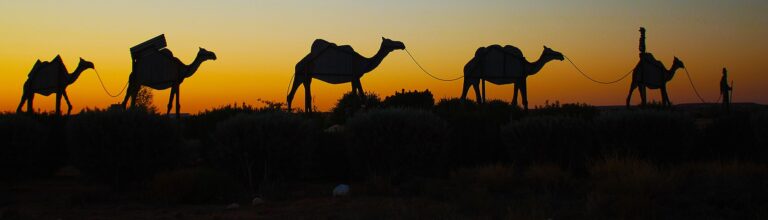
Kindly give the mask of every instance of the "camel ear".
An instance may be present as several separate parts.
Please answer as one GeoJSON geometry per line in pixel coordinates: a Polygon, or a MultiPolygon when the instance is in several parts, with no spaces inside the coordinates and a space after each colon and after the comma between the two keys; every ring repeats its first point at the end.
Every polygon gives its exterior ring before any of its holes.
{"type": "Polygon", "coordinates": [[[386,40],[387,39],[382,36],[381,39],[382,37],[382,41],[386,40]]]}

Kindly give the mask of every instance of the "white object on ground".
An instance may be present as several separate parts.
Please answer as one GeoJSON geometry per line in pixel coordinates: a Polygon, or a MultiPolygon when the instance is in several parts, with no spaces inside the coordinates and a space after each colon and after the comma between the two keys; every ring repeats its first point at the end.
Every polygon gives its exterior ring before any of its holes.
{"type": "Polygon", "coordinates": [[[334,197],[337,196],[346,196],[349,194],[350,186],[345,184],[340,184],[334,188],[332,193],[334,197]]]}

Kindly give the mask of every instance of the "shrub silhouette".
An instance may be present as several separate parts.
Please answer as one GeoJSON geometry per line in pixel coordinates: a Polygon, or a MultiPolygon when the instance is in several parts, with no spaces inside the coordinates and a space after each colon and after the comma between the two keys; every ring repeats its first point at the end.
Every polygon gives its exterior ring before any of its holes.
{"type": "Polygon", "coordinates": [[[420,110],[395,108],[391,109],[375,110],[355,116],[347,122],[346,127],[349,137],[348,153],[352,170],[357,176],[364,177],[376,175],[398,178],[414,175],[435,175],[435,170],[446,165],[441,156],[446,145],[447,127],[444,121],[430,112],[420,110]]]}
{"type": "Polygon", "coordinates": [[[353,116],[359,112],[364,112],[371,109],[376,109],[381,107],[382,105],[381,101],[377,94],[367,92],[362,95],[357,95],[356,93],[348,92],[343,95],[341,99],[338,100],[336,105],[331,109],[331,114],[330,119],[332,123],[339,124],[343,124],[349,118],[353,116]]]}
{"type": "Polygon", "coordinates": [[[442,118],[448,123],[449,132],[448,139],[450,143],[447,156],[454,166],[472,166],[497,163],[506,160],[505,149],[500,136],[500,126],[507,123],[514,117],[520,117],[520,109],[502,101],[498,100],[494,100],[481,104],[470,101],[458,99],[443,99],[434,107],[434,112],[442,118]]]}
{"type": "Polygon", "coordinates": [[[681,161],[691,160],[696,151],[695,140],[699,133],[696,128],[693,118],[685,114],[677,112],[650,110],[638,110],[636,111],[621,111],[604,113],[594,119],[595,130],[605,154],[625,154],[636,155],[643,159],[647,159],[660,162],[681,161]]]}
{"type": "Polygon", "coordinates": [[[422,92],[416,91],[408,91],[402,90],[401,92],[397,92],[391,96],[387,96],[382,103],[383,106],[387,108],[395,107],[424,109],[428,110],[433,108],[434,104],[434,99],[432,94],[428,89],[422,92]]]}
{"type": "Polygon", "coordinates": [[[556,116],[530,116],[510,123],[502,128],[501,134],[506,144],[509,156],[512,160],[526,165],[532,162],[541,163],[554,163],[564,167],[583,170],[585,162],[589,155],[594,155],[596,142],[592,125],[587,121],[580,118],[556,116]]]}
{"type": "Polygon", "coordinates": [[[63,118],[52,115],[0,114],[0,139],[4,140],[0,152],[0,179],[17,180],[30,177],[42,177],[50,174],[57,168],[66,162],[66,147],[57,139],[62,135],[54,132],[54,128],[60,128],[65,122],[63,118]]]}
{"type": "Polygon", "coordinates": [[[284,112],[265,112],[263,113],[240,114],[218,124],[214,135],[217,145],[213,161],[216,166],[227,170],[242,180],[253,189],[260,189],[264,186],[258,184],[277,180],[294,179],[303,177],[308,169],[311,154],[317,142],[317,136],[320,130],[313,121],[307,120],[293,114],[284,112]]]}
{"type": "Polygon", "coordinates": [[[208,168],[186,168],[184,169],[176,170],[158,173],[153,179],[149,185],[150,196],[158,201],[177,204],[179,203],[186,204],[215,203],[213,202],[223,203],[230,202],[236,199],[240,199],[244,196],[236,196],[241,188],[232,177],[219,171],[208,168]]]}
{"type": "Polygon", "coordinates": [[[72,163],[85,173],[101,180],[109,182],[118,187],[129,182],[151,178],[156,172],[173,167],[186,159],[182,149],[181,135],[177,125],[171,120],[165,117],[139,110],[117,111],[85,110],[70,120],[67,129],[69,147],[72,157],[72,163]]]}
{"type": "Polygon", "coordinates": [[[536,108],[532,113],[532,115],[550,115],[572,117],[582,118],[588,120],[593,118],[598,115],[599,112],[598,109],[593,106],[587,104],[577,103],[572,103],[560,104],[558,100],[553,103],[550,103],[547,101],[544,106],[536,108]]]}

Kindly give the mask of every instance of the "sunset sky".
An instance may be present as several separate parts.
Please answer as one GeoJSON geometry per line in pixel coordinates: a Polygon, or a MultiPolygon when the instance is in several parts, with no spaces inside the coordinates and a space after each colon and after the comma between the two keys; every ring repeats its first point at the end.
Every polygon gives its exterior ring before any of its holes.
{"type": "MultiPolygon", "coordinates": [[[[620,77],[636,64],[638,57],[638,27],[646,26],[648,51],[669,66],[675,55],[685,63],[703,97],[711,101],[717,99],[721,68],[727,67],[734,84],[734,102],[768,103],[768,7],[768,0],[671,0],[619,1],[612,0],[562,1],[539,0],[532,1],[490,0],[486,1],[420,0],[357,1],[349,0],[300,1],[280,0],[160,1],[140,0],[66,1],[0,0],[0,111],[15,111],[20,99],[23,84],[36,59],[49,60],[60,53],[70,71],[74,70],[80,57],[93,62],[109,90],[116,93],[126,82],[131,69],[129,48],[160,34],[165,34],[169,48],[185,63],[191,62],[200,46],[214,52],[219,60],[204,63],[197,73],[181,85],[182,112],[192,113],[232,103],[260,104],[258,99],[284,102],[289,81],[296,63],[309,52],[312,41],[318,37],[339,44],[349,44],[364,56],[371,56],[378,50],[382,36],[403,42],[420,63],[434,74],[447,78],[453,78],[462,74],[462,69],[478,47],[493,44],[510,44],[519,47],[530,61],[536,60],[545,44],[569,57],[594,78],[607,81],[620,77]]],[[[566,61],[549,63],[539,74],[528,78],[530,105],[541,105],[546,101],[577,102],[599,105],[619,105],[624,103],[630,83],[628,79],[612,85],[596,84],[583,77],[566,61]]],[[[379,94],[382,98],[402,89],[432,91],[436,99],[460,96],[461,81],[443,82],[432,79],[421,71],[404,51],[395,51],[388,56],[378,68],[362,78],[363,90],[379,94]]],[[[67,90],[76,112],[85,107],[104,108],[123,99],[108,97],[100,86],[95,72],[89,69],[67,90]]],[[[350,84],[332,85],[316,80],[311,87],[319,110],[328,110],[343,93],[352,89],[350,84]]],[[[672,103],[699,102],[682,70],[668,85],[672,103]]],[[[513,85],[488,85],[488,98],[511,100],[513,85]]],[[[35,99],[35,107],[45,111],[53,110],[55,96],[44,97],[39,95],[35,99]]],[[[164,112],[170,90],[154,91],[154,104],[164,112]]],[[[298,107],[303,106],[303,87],[292,102],[298,107]]],[[[648,97],[659,101],[659,91],[651,90],[648,97]]]]}

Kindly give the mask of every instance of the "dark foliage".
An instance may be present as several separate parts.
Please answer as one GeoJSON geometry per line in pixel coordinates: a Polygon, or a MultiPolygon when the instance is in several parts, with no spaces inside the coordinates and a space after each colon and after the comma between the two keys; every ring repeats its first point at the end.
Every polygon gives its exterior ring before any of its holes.
{"type": "Polygon", "coordinates": [[[593,118],[599,114],[598,108],[587,104],[577,103],[572,103],[560,104],[558,100],[553,103],[550,103],[547,101],[544,106],[536,108],[535,110],[531,111],[531,115],[545,115],[558,116],[573,117],[585,119],[589,120],[593,118]]]}
{"type": "Polygon", "coordinates": [[[230,176],[219,171],[207,168],[186,168],[184,169],[176,170],[158,173],[153,179],[149,185],[150,191],[150,197],[161,202],[177,204],[223,203],[229,202],[238,199],[243,199],[243,195],[238,196],[238,192],[242,191],[242,187],[230,176]]]}
{"type": "Polygon", "coordinates": [[[332,123],[339,124],[344,124],[348,118],[350,118],[360,112],[365,112],[372,109],[376,109],[381,107],[382,105],[381,99],[376,94],[372,93],[367,93],[360,95],[350,92],[343,94],[341,99],[338,100],[336,105],[331,109],[331,114],[330,119],[332,123]]]}
{"type": "Polygon", "coordinates": [[[431,113],[423,110],[403,109],[390,109],[376,110],[355,116],[347,122],[346,127],[349,139],[348,152],[352,170],[357,176],[364,177],[376,175],[389,176],[397,178],[415,175],[435,175],[435,171],[447,165],[443,155],[446,146],[447,128],[446,123],[438,117],[431,113]]]}
{"type": "Polygon", "coordinates": [[[594,119],[595,130],[598,135],[598,139],[604,154],[634,154],[646,159],[665,162],[678,161],[688,161],[695,158],[696,147],[696,139],[699,133],[692,117],[683,113],[667,111],[649,110],[607,112],[594,119]]]}
{"type": "Polygon", "coordinates": [[[263,113],[240,114],[223,121],[217,125],[214,135],[217,144],[212,154],[212,160],[215,166],[229,171],[254,189],[261,189],[260,183],[279,180],[296,179],[305,176],[310,164],[310,157],[316,147],[319,130],[316,122],[304,119],[292,113],[280,112],[261,112],[263,113]]]}
{"type": "Polygon", "coordinates": [[[2,114],[0,114],[0,138],[4,141],[0,149],[0,174],[0,179],[16,180],[31,177],[39,177],[49,175],[57,168],[66,162],[66,144],[61,142],[65,137],[61,133],[66,120],[61,117],[53,115],[2,114]]]}
{"type": "Polygon", "coordinates": [[[481,104],[477,104],[471,101],[456,99],[443,99],[435,107],[434,112],[446,121],[449,129],[448,134],[449,146],[447,156],[452,161],[454,166],[471,166],[497,163],[506,160],[505,148],[501,140],[500,129],[501,125],[506,124],[513,118],[518,118],[522,116],[521,110],[497,99],[481,104]]]}
{"type": "Polygon", "coordinates": [[[72,157],[72,163],[86,174],[119,187],[126,183],[151,178],[157,172],[171,168],[182,163],[188,159],[185,155],[177,122],[166,117],[138,110],[118,111],[85,110],[78,115],[70,119],[67,129],[69,147],[72,157]]]}
{"type": "Polygon", "coordinates": [[[584,169],[585,161],[589,155],[595,155],[597,141],[593,127],[588,121],[580,118],[556,116],[534,116],[521,119],[503,127],[501,134],[507,145],[509,155],[512,160],[526,165],[533,162],[538,163],[555,163],[561,166],[576,169],[584,169]]]}
{"type": "Polygon", "coordinates": [[[386,97],[383,102],[382,105],[387,108],[397,107],[404,108],[412,108],[423,109],[428,110],[433,108],[434,104],[434,99],[432,94],[428,89],[422,92],[418,91],[407,91],[403,90],[400,92],[396,92],[394,95],[386,97]]]}

